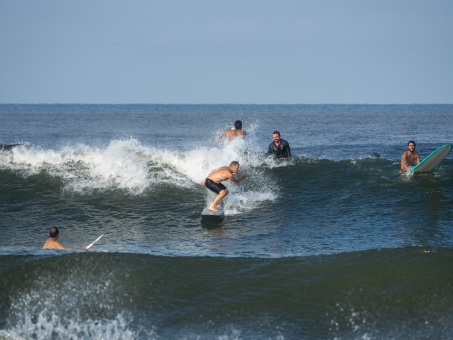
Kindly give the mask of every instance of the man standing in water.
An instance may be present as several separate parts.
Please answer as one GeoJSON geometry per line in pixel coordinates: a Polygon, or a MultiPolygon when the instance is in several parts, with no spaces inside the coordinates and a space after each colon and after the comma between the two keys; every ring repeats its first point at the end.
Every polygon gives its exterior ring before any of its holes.
{"type": "Polygon", "coordinates": [[[291,157],[291,152],[289,144],[286,140],[281,139],[280,132],[278,131],[274,131],[272,136],[273,138],[273,142],[271,142],[268,148],[268,154],[270,155],[274,155],[277,159],[284,158],[288,159],[288,161],[291,157]]]}
{"type": "Polygon", "coordinates": [[[414,141],[408,141],[407,151],[404,152],[401,157],[401,167],[400,174],[402,174],[406,171],[409,172],[411,167],[415,165],[420,163],[420,157],[419,153],[415,151],[416,145],[414,141]]]}
{"type": "Polygon", "coordinates": [[[222,135],[226,135],[229,139],[229,141],[230,141],[239,136],[245,137],[246,133],[246,131],[244,130],[242,130],[242,122],[239,120],[237,120],[234,124],[234,129],[229,130],[225,130],[222,135]]]}
{"type": "Polygon", "coordinates": [[[51,249],[72,250],[87,250],[87,247],[79,248],[69,248],[64,246],[60,243],[57,240],[59,236],[59,231],[57,227],[52,227],[50,230],[50,236],[46,241],[43,246],[44,249],[51,249]]]}
{"type": "Polygon", "coordinates": [[[228,179],[237,184],[247,177],[247,173],[244,173],[240,178],[236,179],[233,175],[238,171],[240,166],[237,161],[232,161],[229,166],[223,166],[216,169],[210,172],[208,176],[200,184],[205,186],[210,190],[217,194],[213,202],[209,205],[208,209],[215,212],[222,208],[219,204],[220,200],[227,196],[229,192],[228,190],[221,182],[228,180],[228,179]]]}

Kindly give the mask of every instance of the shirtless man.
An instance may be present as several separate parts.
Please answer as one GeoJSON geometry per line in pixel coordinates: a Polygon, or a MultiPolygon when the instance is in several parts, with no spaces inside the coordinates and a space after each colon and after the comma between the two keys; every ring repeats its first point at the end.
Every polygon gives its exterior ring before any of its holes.
{"type": "Polygon", "coordinates": [[[46,241],[43,246],[44,249],[51,249],[72,250],[87,250],[87,247],[79,248],[69,248],[64,246],[60,243],[57,240],[59,236],[59,231],[57,227],[52,227],[50,230],[50,236],[46,241]]]}
{"type": "Polygon", "coordinates": [[[242,130],[242,122],[239,120],[237,120],[234,124],[234,129],[229,130],[225,130],[222,135],[225,135],[229,138],[229,142],[230,141],[239,136],[245,137],[246,133],[246,131],[244,130],[242,130]]]}
{"type": "Polygon", "coordinates": [[[407,151],[404,152],[401,157],[401,167],[400,174],[402,174],[407,171],[408,173],[409,171],[412,166],[420,163],[420,157],[419,153],[415,151],[416,145],[414,141],[409,141],[408,143],[408,147],[407,151]]]}
{"type": "Polygon", "coordinates": [[[207,209],[217,212],[221,207],[219,204],[220,200],[227,196],[229,192],[228,190],[221,182],[228,180],[228,179],[237,184],[247,177],[247,172],[237,179],[233,175],[238,171],[240,166],[237,161],[232,161],[229,166],[223,166],[216,169],[210,172],[208,176],[200,184],[205,186],[210,190],[217,194],[214,200],[207,209]]]}

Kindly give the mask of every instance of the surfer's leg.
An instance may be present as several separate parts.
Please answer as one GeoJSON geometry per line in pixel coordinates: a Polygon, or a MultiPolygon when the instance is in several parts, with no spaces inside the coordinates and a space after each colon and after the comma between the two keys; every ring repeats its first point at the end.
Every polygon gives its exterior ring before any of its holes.
{"type": "Polygon", "coordinates": [[[218,211],[217,206],[220,200],[227,196],[229,192],[228,193],[228,189],[227,189],[220,191],[218,195],[216,196],[214,200],[210,205],[208,208],[209,210],[214,211],[218,211]]]}

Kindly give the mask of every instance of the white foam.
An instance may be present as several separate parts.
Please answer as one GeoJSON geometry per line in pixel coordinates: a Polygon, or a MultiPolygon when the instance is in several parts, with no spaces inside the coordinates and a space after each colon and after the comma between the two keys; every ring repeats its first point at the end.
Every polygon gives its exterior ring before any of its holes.
{"type": "Polygon", "coordinates": [[[204,146],[182,151],[171,150],[142,145],[137,139],[114,140],[104,147],[95,147],[82,144],[74,146],[67,146],[57,150],[28,146],[17,147],[10,152],[0,152],[0,168],[18,171],[25,177],[37,175],[45,173],[62,181],[64,192],[89,193],[95,190],[123,190],[133,195],[139,195],[160,185],[167,184],[182,188],[195,188],[214,169],[220,166],[228,165],[232,161],[238,161],[241,166],[239,174],[247,170],[249,177],[238,185],[226,182],[231,194],[228,199],[232,213],[256,206],[260,202],[274,199],[278,196],[276,185],[259,170],[259,168],[285,166],[264,155],[254,143],[253,138],[237,138],[230,142],[219,140],[209,142],[210,146],[204,146]],[[244,187],[250,187],[253,182],[253,189],[243,190],[244,187]]]}
{"type": "Polygon", "coordinates": [[[109,279],[93,284],[93,280],[86,275],[80,267],[71,267],[71,272],[68,277],[62,276],[56,281],[52,272],[42,273],[39,279],[31,281],[31,286],[26,289],[19,294],[11,297],[11,302],[4,329],[0,330],[0,338],[13,339],[64,339],[75,338],[118,339],[133,339],[139,337],[135,332],[143,331],[130,329],[131,319],[128,311],[109,312],[116,308],[115,299],[111,298],[114,287],[109,279]],[[96,311],[92,317],[87,316],[86,310],[96,311]],[[90,296],[95,298],[90,300],[90,296]]]}
{"type": "Polygon", "coordinates": [[[147,161],[142,154],[142,149],[136,139],[112,141],[106,148],[95,148],[84,145],[78,145],[74,147],[66,147],[59,150],[45,149],[34,147],[24,148],[15,148],[13,152],[2,157],[0,167],[21,171],[26,176],[31,176],[44,172],[61,179],[64,183],[66,190],[79,192],[85,190],[119,188],[141,193],[148,185],[148,168],[147,161]]]}
{"type": "Polygon", "coordinates": [[[46,308],[36,315],[31,315],[25,309],[16,324],[0,331],[0,337],[7,339],[50,339],[57,338],[61,339],[80,338],[113,339],[135,339],[137,336],[134,331],[130,330],[122,314],[117,315],[113,320],[62,320],[61,316],[54,312],[49,312],[46,308]]]}

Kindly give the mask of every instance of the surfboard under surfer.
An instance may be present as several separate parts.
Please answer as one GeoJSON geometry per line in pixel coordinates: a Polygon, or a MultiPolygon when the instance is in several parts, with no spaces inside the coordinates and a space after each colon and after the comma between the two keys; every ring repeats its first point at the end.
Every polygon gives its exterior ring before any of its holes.
{"type": "Polygon", "coordinates": [[[237,184],[247,177],[247,173],[245,171],[239,178],[235,178],[234,175],[238,171],[240,166],[237,161],[232,161],[229,166],[223,166],[216,169],[210,172],[206,178],[200,184],[205,186],[210,190],[217,194],[213,202],[209,205],[208,209],[215,212],[222,208],[219,204],[220,200],[227,196],[229,192],[228,190],[221,182],[228,180],[228,179],[237,184]]]}
{"type": "Polygon", "coordinates": [[[415,151],[416,145],[414,141],[409,141],[407,147],[407,151],[404,152],[401,157],[401,167],[400,174],[402,174],[407,171],[408,172],[409,172],[411,167],[420,163],[420,157],[419,153],[415,151]]]}

